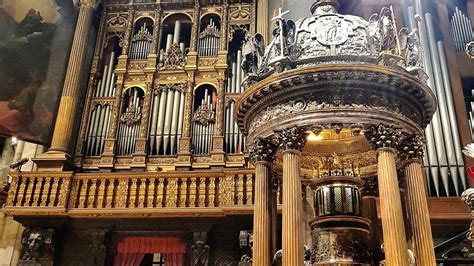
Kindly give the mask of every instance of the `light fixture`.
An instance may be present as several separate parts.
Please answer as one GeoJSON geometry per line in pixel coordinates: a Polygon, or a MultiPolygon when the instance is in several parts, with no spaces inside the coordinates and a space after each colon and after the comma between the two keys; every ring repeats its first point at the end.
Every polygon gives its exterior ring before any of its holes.
{"type": "Polygon", "coordinates": [[[313,132],[312,131],[309,135],[308,133],[307,140],[310,141],[321,141],[323,138],[321,136],[317,135],[313,132]]]}

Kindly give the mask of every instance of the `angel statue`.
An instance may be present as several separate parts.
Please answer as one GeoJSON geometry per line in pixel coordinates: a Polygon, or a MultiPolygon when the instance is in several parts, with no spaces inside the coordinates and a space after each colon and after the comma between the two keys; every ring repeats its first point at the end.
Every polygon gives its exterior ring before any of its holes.
{"type": "Polygon", "coordinates": [[[251,74],[257,74],[258,65],[258,60],[257,55],[262,56],[264,55],[265,46],[264,43],[264,39],[262,35],[258,33],[254,36],[247,33],[245,37],[245,40],[242,46],[242,52],[243,56],[242,67],[246,75],[251,74]]]}
{"type": "Polygon", "coordinates": [[[468,144],[462,151],[465,155],[469,157],[474,158],[474,143],[470,143],[472,144],[468,144]]]}
{"type": "Polygon", "coordinates": [[[405,58],[407,67],[418,68],[416,67],[421,67],[422,55],[422,51],[418,34],[418,29],[414,28],[409,33],[407,28],[402,28],[399,33],[400,39],[400,46],[405,58]]]}

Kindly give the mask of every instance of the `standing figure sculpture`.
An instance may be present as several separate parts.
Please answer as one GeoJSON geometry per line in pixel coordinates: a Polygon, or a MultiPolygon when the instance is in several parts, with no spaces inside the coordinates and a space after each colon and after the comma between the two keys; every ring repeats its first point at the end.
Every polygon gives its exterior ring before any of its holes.
{"type": "Polygon", "coordinates": [[[193,266],[208,266],[209,264],[209,260],[210,248],[205,242],[207,238],[207,232],[202,231],[204,232],[196,232],[193,234],[193,238],[195,242],[195,244],[191,246],[192,253],[191,264],[193,266]]]}
{"type": "Polygon", "coordinates": [[[407,67],[418,68],[416,67],[421,67],[422,55],[422,51],[418,34],[418,30],[414,27],[409,33],[407,28],[400,29],[400,41],[401,49],[403,52],[407,67]]]}
{"type": "Polygon", "coordinates": [[[380,43],[381,47],[381,51],[385,51],[393,53],[397,52],[396,51],[396,41],[395,26],[393,22],[392,13],[392,12],[389,8],[385,7],[381,9],[381,12],[379,18],[379,24],[381,41],[380,43]]]}
{"type": "Polygon", "coordinates": [[[245,37],[245,40],[242,46],[242,51],[243,57],[242,66],[241,66],[244,71],[245,76],[249,74],[256,74],[258,69],[258,56],[263,56],[265,51],[264,40],[262,35],[258,33],[254,36],[251,36],[248,32],[245,37]]]}

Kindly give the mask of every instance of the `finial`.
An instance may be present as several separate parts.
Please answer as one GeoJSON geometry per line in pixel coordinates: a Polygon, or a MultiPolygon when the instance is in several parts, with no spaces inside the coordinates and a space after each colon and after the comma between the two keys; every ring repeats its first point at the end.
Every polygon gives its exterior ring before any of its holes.
{"type": "Polygon", "coordinates": [[[312,5],[310,10],[312,14],[317,15],[325,13],[337,13],[337,11],[340,6],[339,1],[337,0],[318,0],[312,5]]]}

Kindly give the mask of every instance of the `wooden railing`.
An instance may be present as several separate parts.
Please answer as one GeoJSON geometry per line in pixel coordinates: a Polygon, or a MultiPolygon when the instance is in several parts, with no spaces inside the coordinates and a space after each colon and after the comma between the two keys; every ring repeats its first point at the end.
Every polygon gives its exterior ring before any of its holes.
{"type": "Polygon", "coordinates": [[[146,172],[136,173],[63,173],[59,174],[41,173],[18,173],[14,176],[5,209],[10,215],[33,215],[61,213],[71,216],[149,216],[166,214],[171,215],[224,215],[228,213],[249,213],[253,212],[254,192],[254,169],[240,169],[238,170],[169,172],[150,173],[146,172]],[[57,211],[52,213],[51,208],[57,211]]]}

